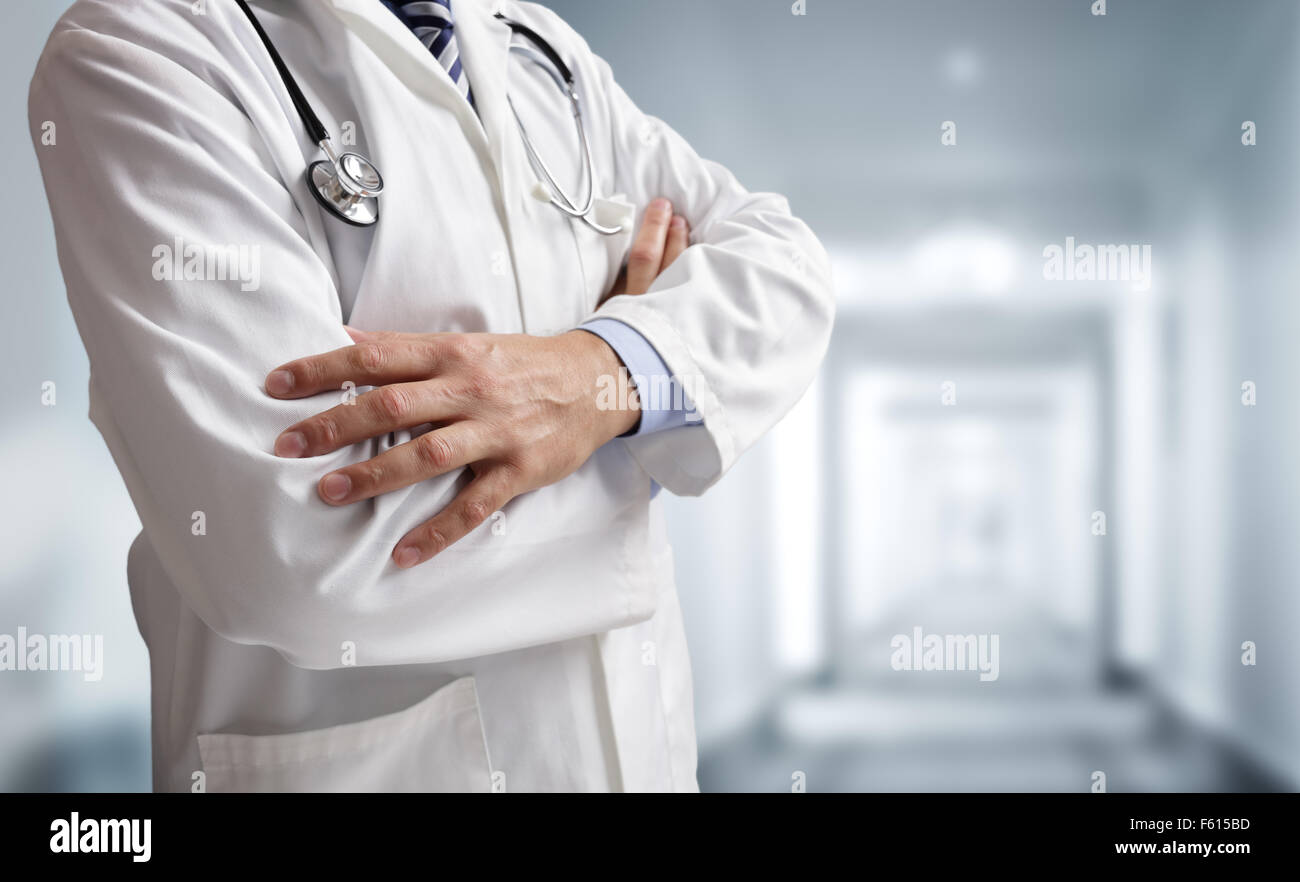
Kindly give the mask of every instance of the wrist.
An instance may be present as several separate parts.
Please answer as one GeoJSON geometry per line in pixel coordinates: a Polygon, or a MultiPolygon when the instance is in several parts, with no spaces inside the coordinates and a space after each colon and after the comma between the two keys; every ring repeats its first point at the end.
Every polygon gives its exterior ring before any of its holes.
{"type": "Polygon", "coordinates": [[[636,427],[640,419],[640,405],[630,378],[624,379],[626,368],[616,351],[599,335],[578,328],[561,336],[570,340],[578,353],[579,376],[589,393],[591,419],[599,445],[627,433],[636,427]],[[619,394],[626,389],[629,394],[619,394]]]}

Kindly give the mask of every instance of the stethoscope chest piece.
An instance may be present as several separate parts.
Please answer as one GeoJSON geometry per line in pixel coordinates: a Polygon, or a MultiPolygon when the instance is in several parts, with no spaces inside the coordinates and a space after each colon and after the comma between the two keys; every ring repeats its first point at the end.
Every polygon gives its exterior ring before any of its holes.
{"type": "Polygon", "coordinates": [[[349,152],[335,157],[327,139],[321,146],[330,158],[312,163],[306,173],[311,191],[323,206],[342,220],[357,226],[371,226],[378,220],[378,197],[384,188],[383,178],[373,164],[360,154],[349,152]]]}

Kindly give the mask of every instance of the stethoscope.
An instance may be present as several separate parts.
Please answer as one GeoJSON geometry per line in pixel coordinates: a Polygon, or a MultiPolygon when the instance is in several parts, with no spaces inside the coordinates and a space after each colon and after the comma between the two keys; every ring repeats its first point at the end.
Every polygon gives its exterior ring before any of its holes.
{"type": "MultiPolygon", "coordinates": [[[[378,220],[380,195],[384,189],[384,179],[372,161],[357,152],[336,153],[326,130],[246,0],[236,0],[266,48],[307,131],[327,157],[309,165],[306,175],[310,190],[323,207],[340,219],[355,226],[371,226],[378,220]]],[[[543,68],[568,97],[583,155],[583,176],[587,182],[587,194],[581,205],[562,187],[536,149],[509,95],[507,99],[531,166],[539,179],[533,192],[541,201],[547,201],[568,216],[582,221],[598,233],[611,236],[622,231],[622,226],[604,226],[593,219],[595,200],[595,181],[592,154],[586,134],[573,73],[550,44],[533,30],[498,13],[496,17],[533,45],[511,43],[510,49],[525,55],[543,68]]]]}

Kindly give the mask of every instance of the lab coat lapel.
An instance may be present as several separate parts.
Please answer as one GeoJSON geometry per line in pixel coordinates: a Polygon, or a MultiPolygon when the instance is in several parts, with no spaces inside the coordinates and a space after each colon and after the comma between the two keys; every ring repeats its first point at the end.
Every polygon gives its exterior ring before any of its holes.
{"type": "MultiPolygon", "coordinates": [[[[354,34],[366,43],[413,92],[439,104],[454,109],[467,137],[481,139],[484,131],[475,113],[461,97],[446,71],[432,54],[404,24],[377,0],[323,0],[326,4],[332,6],[341,19],[354,34]]],[[[472,69],[466,63],[472,86],[478,89],[472,69]]],[[[458,33],[458,44],[464,57],[465,50],[458,33]]],[[[463,6],[474,7],[472,0],[465,0],[463,6]]]]}
{"type": "MultiPolygon", "coordinates": [[[[482,119],[461,96],[444,69],[412,32],[377,0],[315,0],[339,19],[415,96],[454,113],[460,131],[477,158],[481,171],[453,165],[457,181],[440,186],[437,196],[482,209],[464,217],[462,232],[470,231],[476,251],[507,253],[511,249],[504,238],[512,224],[506,205],[509,186],[502,169],[509,167],[502,157],[511,155],[509,144],[518,139],[506,100],[505,81],[511,31],[493,16],[500,7],[498,0],[454,0],[458,48],[482,119]],[[489,185],[484,193],[460,198],[450,194],[472,189],[479,175],[489,185]]],[[[369,147],[393,192],[381,197],[381,217],[352,316],[354,321],[396,327],[390,309],[393,293],[421,289],[410,277],[416,254],[410,247],[410,231],[427,227],[427,201],[427,190],[401,189],[403,176],[427,177],[418,164],[434,148],[425,135],[425,144],[411,143],[409,132],[405,141],[395,133],[369,147]]],[[[462,314],[452,309],[441,319],[440,329],[492,329],[504,332],[520,329],[519,293],[513,290],[508,297],[490,296],[481,304],[483,328],[477,318],[467,320],[462,328],[448,317],[462,314]],[[500,310],[508,303],[513,306],[506,314],[500,310]]],[[[473,268],[460,262],[455,273],[437,272],[439,286],[473,268]]],[[[357,99],[363,107],[378,108],[389,104],[383,95],[357,99]]],[[[407,309],[405,328],[414,319],[407,309]]],[[[494,276],[492,282],[515,281],[494,276]]],[[[353,84],[364,93],[369,87],[353,84]]]]}
{"type": "Polygon", "coordinates": [[[493,162],[504,182],[504,171],[510,167],[505,159],[509,133],[513,135],[513,127],[509,125],[509,109],[507,101],[507,75],[509,51],[512,33],[509,27],[495,16],[501,9],[500,0],[459,0],[452,5],[462,63],[467,72],[481,123],[487,135],[493,162]]]}
{"type": "Polygon", "coordinates": [[[510,115],[507,97],[509,49],[513,34],[508,26],[494,16],[502,10],[502,0],[456,0],[451,4],[456,23],[457,44],[475,100],[475,109],[462,99],[446,71],[414,34],[377,0],[321,0],[334,8],[344,23],[376,53],[413,92],[455,110],[466,137],[489,157],[498,183],[498,198],[506,204],[511,190],[507,172],[512,167],[509,158],[518,139],[510,115]]]}

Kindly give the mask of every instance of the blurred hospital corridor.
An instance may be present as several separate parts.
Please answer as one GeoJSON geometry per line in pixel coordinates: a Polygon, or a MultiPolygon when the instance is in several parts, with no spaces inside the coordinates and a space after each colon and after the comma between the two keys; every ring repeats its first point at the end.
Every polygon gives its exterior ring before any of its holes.
{"type": "MultiPolygon", "coordinates": [[[[754,134],[754,143],[806,161],[780,173],[756,160],[744,181],[785,192],[831,245],[840,307],[831,351],[817,384],[770,440],[709,498],[669,501],[695,669],[703,790],[780,791],[1215,791],[1293,790],[1300,781],[1300,655],[1293,638],[1300,616],[1297,590],[1297,330],[1295,244],[1300,228],[1295,102],[1300,82],[1300,8],[1287,2],[1112,4],[1106,18],[1089,15],[1088,3],[937,2],[818,5],[795,25],[826,61],[796,85],[766,74],[748,88],[807,123],[754,134]],[[895,670],[893,640],[918,634],[997,639],[999,672],[984,682],[975,670],[895,670]],[[1049,258],[1086,249],[1119,273],[1061,277],[1049,258]]],[[[713,146],[726,159],[729,140],[717,133],[713,146]]]]}
{"type": "MultiPolygon", "coordinates": [[[[1178,608],[1180,571],[1149,570],[1155,581],[1121,594],[1121,587],[1156,556],[1124,523],[1095,530],[1094,511],[1150,511],[1161,501],[1114,489],[1117,470],[1134,466],[1116,447],[1138,448],[1145,425],[1116,386],[1119,308],[1029,302],[976,309],[933,308],[841,317],[834,356],[821,382],[819,415],[808,435],[820,435],[821,460],[838,471],[842,480],[826,482],[819,528],[826,592],[803,649],[808,666],[757,708],[750,726],[722,737],[702,758],[701,786],[706,790],[741,791],[789,788],[792,774],[817,791],[1085,791],[1100,771],[1114,792],[1286,790],[1288,784],[1231,737],[1189,719],[1176,694],[1163,692],[1161,654],[1173,659],[1178,615],[1191,616],[1198,632],[1213,640],[1214,625],[1178,608]],[[969,657],[956,660],[957,670],[907,670],[919,633],[970,636],[969,657]],[[996,637],[996,665],[981,678],[973,635],[996,637]],[[1122,645],[1121,620],[1134,632],[1135,647],[1122,645]],[[902,666],[894,648],[906,637],[902,666]]],[[[1149,520],[1146,536],[1178,542],[1149,520]]],[[[776,533],[764,545],[783,545],[776,533]]]]}

